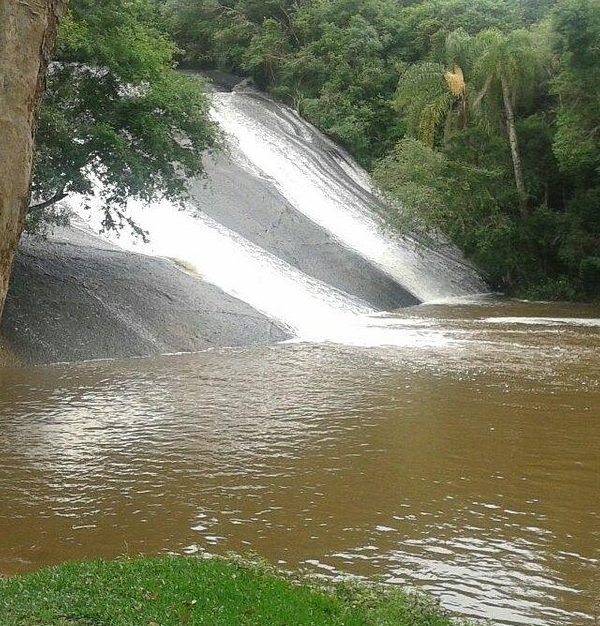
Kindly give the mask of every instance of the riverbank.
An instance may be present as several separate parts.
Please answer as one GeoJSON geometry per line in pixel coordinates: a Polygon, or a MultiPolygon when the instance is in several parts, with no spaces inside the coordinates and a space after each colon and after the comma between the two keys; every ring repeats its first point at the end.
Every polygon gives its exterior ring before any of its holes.
{"type": "Polygon", "coordinates": [[[364,585],[344,583],[326,587],[316,581],[286,578],[264,565],[237,560],[168,557],[66,564],[27,575],[0,581],[0,603],[4,626],[42,623],[46,626],[88,626],[92,624],[110,624],[114,626],[196,626],[275,625],[363,626],[372,625],[417,626],[450,626],[457,623],[444,613],[433,600],[423,596],[405,594],[399,591],[386,592],[364,585]]]}

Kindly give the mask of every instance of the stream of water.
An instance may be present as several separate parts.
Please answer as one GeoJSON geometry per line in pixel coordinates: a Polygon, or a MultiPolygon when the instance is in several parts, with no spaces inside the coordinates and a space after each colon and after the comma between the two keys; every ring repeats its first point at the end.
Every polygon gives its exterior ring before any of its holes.
{"type": "Polygon", "coordinates": [[[593,308],[484,300],[474,303],[424,305],[374,319],[375,339],[357,344],[303,342],[175,356],[35,368],[0,368],[0,573],[9,575],[72,559],[138,554],[254,551],[287,569],[304,568],[327,575],[354,574],[434,592],[448,608],[503,624],[574,626],[592,622],[600,591],[600,314],[593,308]]]}
{"type": "MultiPolygon", "coordinates": [[[[379,203],[366,175],[349,156],[289,110],[254,94],[213,94],[213,115],[224,129],[234,167],[221,166],[222,195],[204,196],[227,218],[222,223],[191,205],[185,213],[165,201],[146,207],[130,202],[130,216],[150,235],[147,244],[127,233],[102,235],[125,249],[176,259],[179,265],[286,327],[294,339],[281,344],[128,360],[0,369],[0,575],[13,575],[69,560],[143,553],[255,552],[286,569],[305,568],[331,577],[349,574],[429,590],[451,610],[509,625],[572,626],[594,622],[600,593],[600,309],[592,307],[504,301],[478,294],[486,285],[450,246],[435,250],[385,231],[373,208],[379,203]],[[338,287],[370,265],[365,281],[391,281],[426,304],[386,314],[338,287]],[[305,237],[285,248],[270,231],[294,238],[295,224],[305,237]],[[233,193],[241,175],[249,193],[233,193]],[[284,217],[290,228],[276,231],[284,217]],[[328,273],[331,258],[338,268],[328,273]]],[[[74,207],[90,227],[98,233],[103,212],[74,207]]]]}

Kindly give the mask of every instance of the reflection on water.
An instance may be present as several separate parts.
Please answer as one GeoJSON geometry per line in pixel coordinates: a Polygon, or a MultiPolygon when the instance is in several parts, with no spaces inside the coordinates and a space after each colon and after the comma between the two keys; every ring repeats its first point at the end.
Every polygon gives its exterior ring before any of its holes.
{"type": "Polygon", "coordinates": [[[511,304],[422,306],[373,320],[377,330],[416,338],[389,346],[361,346],[294,344],[117,362],[100,362],[33,369],[0,369],[0,573],[11,574],[66,560],[142,552],[254,551],[291,569],[300,566],[326,574],[346,572],[422,587],[440,596],[449,608],[511,624],[570,625],[592,622],[594,577],[600,573],[600,332],[597,310],[511,304]]]}

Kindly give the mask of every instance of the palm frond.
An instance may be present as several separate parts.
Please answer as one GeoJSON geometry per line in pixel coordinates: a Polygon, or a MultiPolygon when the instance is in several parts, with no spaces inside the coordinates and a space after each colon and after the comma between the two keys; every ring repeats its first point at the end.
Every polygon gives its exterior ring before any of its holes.
{"type": "Polygon", "coordinates": [[[441,96],[424,108],[421,112],[419,123],[419,139],[427,146],[432,147],[434,143],[436,131],[444,120],[450,111],[454,100],[450,92],[444,92],[441,96]]]}
{"type": "Polygon", "coordinates": [[[457,65],[464,67],[468,67],[473,51],[473,38],[462,28],[458,28],[447,35],[445,43],[446,57],[449,65],[457,65]]]}

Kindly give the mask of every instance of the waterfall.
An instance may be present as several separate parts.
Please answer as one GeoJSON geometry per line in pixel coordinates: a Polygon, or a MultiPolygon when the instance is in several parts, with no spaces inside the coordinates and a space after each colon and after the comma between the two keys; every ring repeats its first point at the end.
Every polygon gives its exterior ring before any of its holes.
{"type": "MultiPolygon", "coordinates": [[[[254,93],[213,93],[212,114],[224,131],[229,148],[224,167],[235,182],[242,171],[261,192],[254,199],[227,195],[214,180],[211,201],[220,199],[225,211],[236,209],[244,219],[262,210],[268,194],[277,192],[285,201],[292,227],[296,219],[312,225],[318,236],[307,256],[322,245],[319,236],[330,246],[337,246],[342,254],[353,254],[358,270],[371,267],[389,283],[405,289],[421,301],[463,296],[485,290],[483,283],[454,250],[444,254],[430,250],[414,241],[387,233],[373,209],[379,201],[371,188],[369,177],[345,152],[290,110],[254,93]]],[[[364,300],[302,270],[292,251],[284,259],[203,212],[200,204],[190,204],[185,211],[167,201],[156,202],[148,206],[134,200],[128,203],[128,214],[148,235],[147,243],[126,229],[116,233],[102,233],[102,212],[97,201],[93,201],[91,211],[76,201],[72,207],[96,233],[125,249],[175,260],[180,266],[288,327],[293,335],[303,340],[334,341],[364,345],[421,343],[425,340],[416,329],[409,329],[405,319],[402,333],[397,333],[392,320],[375,317],[376,309],[364,300]]],[[[430,332],[426,342],[439,340],[430,332]]]]}
{"type": "Polygon", "coordinates": [[[221,288],[225,292],[246,302],[258,311],[284,324],[299,341],[332,342],[365,346],[388,345],[417,346],[447,344],[449,340],[443,333],[429,330],[422,334],[419,320],[403,320],[399,323],[395,320],[375,316],[375,311],[365,303],[304,274],[292,266],[258,247],[206,216],[195,216],[165,201],[148,206],[138,201],[130,201],[127,214],[150,235],[146,243],[129,230],[103,233],[101,223],[103,215],[98,204],[91,212],[81,208],[83,204],[76,204],[79,215],[84,216],[87,224],[104,238],[125,250],[172,259],[182,268],[221,288]]]}
{"type": "Polygon", "coordinates": [[[387,231],[374,210],[380,201],[373,192],[368,175],[339,147],[289,109],[253,93],[213,93],[213,115],[231,142],[259,172],[272,181],[297,210],[335,236],[341,242],[377,266],[423,301],[462,296],[486,290],[482,281],[454,250],[441,254],[409,238],[400,238],[387,231]]]}
{"type": "MultiPolygon", "coordinates": [[[[106,233],[101,235],[124,249],[150,255],[171,258],[203,279],[218,286],[225,292],[246,302],[262,313],[285,324],[293,334],[309,339],[322,340],[332,335],[341,327],[346,327],[360,315],[374,314],[373,309],[363,302],[308,276],[204,215],[195,216],[165,201],[147,206],[137,200],[128,203],[128,213],[136,223],[148,233],[148,241],[144,242],[130,230],[106,233]]],[[[80,213],[96,233],[101,231],[102,212],[98,208],[90,214],[80,213]]]]}

